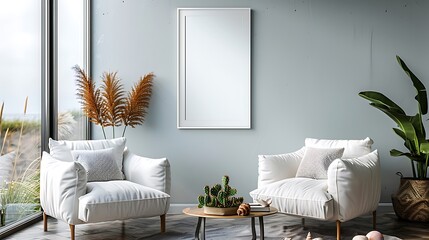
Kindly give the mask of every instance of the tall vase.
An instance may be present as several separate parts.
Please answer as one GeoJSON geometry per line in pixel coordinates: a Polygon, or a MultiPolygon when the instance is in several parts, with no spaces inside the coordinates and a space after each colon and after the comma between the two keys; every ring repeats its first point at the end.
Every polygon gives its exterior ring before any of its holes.
{"type": "Polygon", "coordinates": [[[401,178],[399,188],[396,194],[392,195],[392,199],[393,207],[397,216],[402,219],[410,221],[429,222],[429,179],[419,180],[421,179],[405,178],[401,178]]]}

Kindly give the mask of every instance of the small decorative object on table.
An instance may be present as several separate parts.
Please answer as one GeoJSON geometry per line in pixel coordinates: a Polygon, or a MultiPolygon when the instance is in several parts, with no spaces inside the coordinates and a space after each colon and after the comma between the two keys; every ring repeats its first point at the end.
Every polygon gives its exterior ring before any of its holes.
{"type": "Polygon", "coordinates": [[[270,210],[270,206],[268,205],[265,206],[260,204],[261,203],[251,203],[249,204],[250,206],[250,211],[253,212],[269,212],[270,210]]]}
{"type": "Polygon", "coordinates": [[[204,214],[221,215],[233,215],[237,214],[237,210],[239,205],[243,203],[243,197],[233,197],[237,192],[237,190],[229,185],[229,176],[222,176],[222,184],[215,184],[211,189],[209,186],[205,186],[204,189],[205,195],[200,195],[198,198],[199,203],[198,207],[200,208],[204,207],[204,214]]]}
{"type": "Polygon", "coordinates": [[[246,216],[250,214],[251,207],[250,206],[248,203],[244,203],[240,205],[237,211],[237,215],[242,216],[246,216]]]}

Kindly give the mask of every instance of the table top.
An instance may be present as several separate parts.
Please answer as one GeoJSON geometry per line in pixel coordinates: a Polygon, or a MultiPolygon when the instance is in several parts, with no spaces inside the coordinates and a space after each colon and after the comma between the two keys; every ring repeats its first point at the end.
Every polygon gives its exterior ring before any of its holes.
{"type": "Polygon", "coordinates": [[[250,212],[250,214],[246,216],[232,215],[227,216],[219,215],[213,215],[205,214],[203,208],[193,207],[191,208],[185,208],[183,211],[184,214],[192,216],[209,218],[228,219],[250,218],[255,217],[261,217],[271,215],[276,213],[279,211],[275,208],[270,206],[270,211],[268,212],[250,212]]]}

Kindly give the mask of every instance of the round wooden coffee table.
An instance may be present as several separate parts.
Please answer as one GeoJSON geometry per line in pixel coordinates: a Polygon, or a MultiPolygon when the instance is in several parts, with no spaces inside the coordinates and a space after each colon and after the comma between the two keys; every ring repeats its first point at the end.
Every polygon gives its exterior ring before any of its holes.
{"type": "Polygon", "coordinates": [[[256,238],[255,221],[255,217],[259,217],[260,233],[260,239],[263,240],[264,238],[264,230],[263,217],[277,213],[279,211],[275,208],[271,207],[269,212],[251,212],[249,215],[245,216],[232,215],[230,216],[208,215],[203,212],[203,208],[193,207],[195,208],[185,208],[183,211],[184,214],[192,216],[198,217],[198,222],[196,228],[195,235],[195,239],[199,239],[204,240],[205,238],[205,226],[206,218],[221,219],[240,219],[251,218],[252,239],[255,240],[256,238]]]}

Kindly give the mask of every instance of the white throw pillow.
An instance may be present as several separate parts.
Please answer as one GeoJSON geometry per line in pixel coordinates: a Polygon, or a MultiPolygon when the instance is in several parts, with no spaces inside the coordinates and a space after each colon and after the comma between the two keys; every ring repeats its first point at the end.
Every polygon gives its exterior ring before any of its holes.
{"type": "Polygon", "coordinates": [[[327,179],[327,171],[330,165],[334,160],[342,157],[345,148],[320,148],[306,147],[305,153],[296,173],[296,177],[302,177],[318,179],[327,179]]]}
{"type": "Polygon", "coordinates": [[[344,148],[343,158],[350,158],[359,157],[367,154],[371,152],[371,147],[374,142],[368,137],[362,140],[333,140],[323,139],[305,138],[305,147],[330,148],[344,148]]]}
{"type": "Polygon", "coordinates": [[[0,190],[5,182],[7,182],[11,180],[11,177],[13,169],[13,162],[16,156],[15,152],[13,151],[11,152],[10,152],[1,156],[0,157],[0,190]]]}
{"type": "Polygon", "coordinates": [[[106,148],[108,149],[92,150],[72,150],[71,153],[75,161],[79,162],[85,169],[87,173],[87,182],[98,181],[121,180],[123,179],[121,170],[119,168],[116,163],[114,154],[115,150],[112,148],[106,148]]]}
{"type": "Polygon", "coordinates": [[[118,167],[122,172],[123,160],[123,154],[125,147],[126,142],[126,138],[120,138],[101,140],[90,140],[68,141],[64,140],[58,141],[51,139],[49,141],[50,155],[55,158],[62,161],[74,161],[71,150],[97,150],[110,148],[114,149],[113,155],[118,167]]]}
{"type": "Polygon", "coordinates": [[[71,154],[71,150],[66,144],[64,141],[58,141],[54,140],[51,138],[49,138],[49,154],[54,158],[61,161],[72,162],[73,160],[73,158],[71,154]]]}
{"type": "Polygon", "coordinates": [[[272,155],[258,155],[258,188],[259,188],[277,181],[287,178],[295,177],[297,170],[305,151],[305,147],[303,147],[299,150],[291,153],[272,155]]]}

